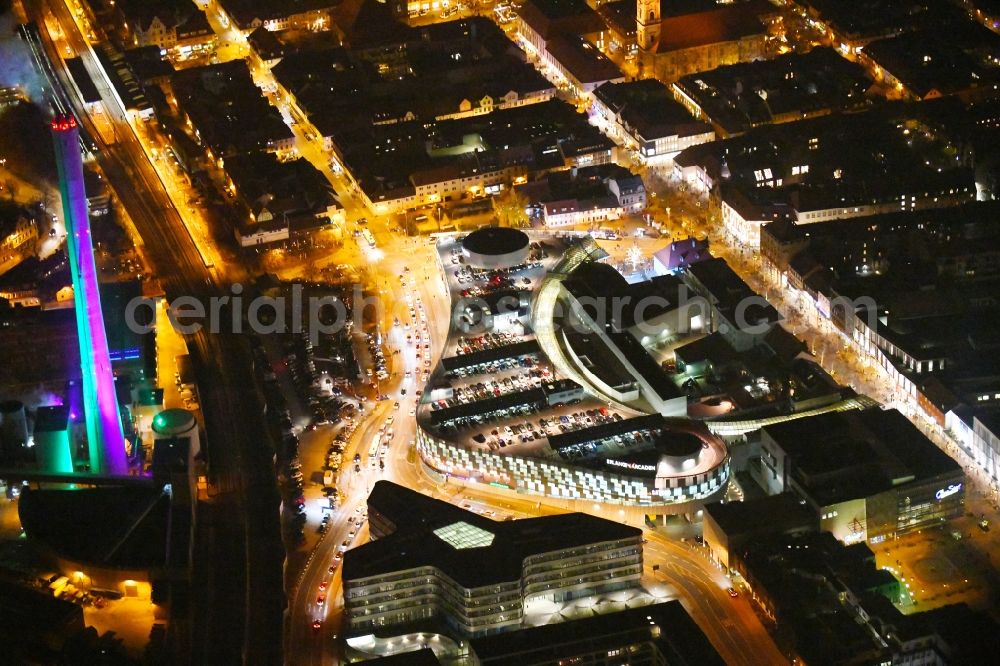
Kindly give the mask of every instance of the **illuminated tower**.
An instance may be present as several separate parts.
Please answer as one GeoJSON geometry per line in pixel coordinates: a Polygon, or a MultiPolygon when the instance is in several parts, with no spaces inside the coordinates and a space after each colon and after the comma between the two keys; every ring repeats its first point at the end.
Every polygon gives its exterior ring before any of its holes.
{"type": "Polygon", "coordinates": [[[655,51],[659,40],[661,19],[660,0],[637,0],[637,44],[640,50],[647,52],[655,51]]]}
{"type": "Polygon", "coordinates": [[[73,116],[58,116],[52,123],[53,134],[67,236],[67,253],[70,263],[81,361],[84,407],[91,471],[99,474],[124,475],[128,473],[125,444],[101,307],[84,183],[84,176],[78,126],[73,116]]]}

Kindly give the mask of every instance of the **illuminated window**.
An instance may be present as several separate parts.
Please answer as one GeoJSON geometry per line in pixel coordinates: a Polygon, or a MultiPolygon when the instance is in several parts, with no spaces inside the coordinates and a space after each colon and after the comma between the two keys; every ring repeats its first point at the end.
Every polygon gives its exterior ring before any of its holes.
{"type": "Polygon", "coordinates": [[[494,539],[494,534],[464,522],[460,521],[438,529],[433,532],[440,539],[456,549],[465,549],[485,547],[490,546],[494,539]]]}

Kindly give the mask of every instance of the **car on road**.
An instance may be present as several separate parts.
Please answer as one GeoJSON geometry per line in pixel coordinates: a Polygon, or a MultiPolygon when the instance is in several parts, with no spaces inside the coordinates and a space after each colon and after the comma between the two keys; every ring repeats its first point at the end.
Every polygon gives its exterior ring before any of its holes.
{"type": "Polygon", "coordinates": [[[322,627],[322,623],[320,620],[316,620],[312,622],[311,626],[313,630],[318,630],[322,627]]]}
{"type": "Polygon", "coordinates": [[[731,587],[729,587],[728,589],[727,587],[727,592],[731,598],[737,598],[739,597],[739,593],[735,588],[731,587]]]}
{"type": "Polygon", "coordinates": [[[316,601],[317,605],[322,605],[325,603],[326,599],[326,595],[325,594],[321,594],[317,596],[317,600],[316,601]]]}

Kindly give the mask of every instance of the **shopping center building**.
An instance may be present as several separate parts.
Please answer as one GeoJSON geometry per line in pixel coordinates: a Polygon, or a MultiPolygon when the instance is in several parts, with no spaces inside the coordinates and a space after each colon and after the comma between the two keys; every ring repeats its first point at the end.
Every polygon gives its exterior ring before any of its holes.
{"type": "Polygon", "coordinates": [[[701,424],[680,419],[665,419],[658,415],[647,415],[605,426],[596,426],[549,438],[550,455],[535,457],[502,454],[449,442],[425,428],[418,429],[417,449],[427,467],[445,476],[549,497],[646,506],[684,503],[711,497],[725,487],[729,472],[728,456],[725,443],[701,424]],[[620,441],[634,442],[638,439],[637,447],[625,454],[608,452],[620,441]],[[586,455],[570,465],[560,453],[572,448],[585,451],[586,455]],[[685,440],[680,451],[670,447],[680,439],[685,440]]]}
{"type": "Polygon", "coordinates": [[[862,542],[876,543],[908,533],[937,526],[963,513],[965,494],[964,471],[960,465],[939,449],[898,411],[875,409],[833,413],[767,426],[760,431],[760,458],[751,460],[750,473],[769,494],[791,491],[803,499],[816,515],[821,530],[830,532],[844,543],[862,542]]]}
{"type": "MultiPolygon", "coordinates": [[[[700,422],[686,419],[688,396],[667,375],[646,345],[654,345],[649,329],[679,338],[706,333],[709,305],[703,297],[695,295],[693,305],[685,300],[685,286],[674,276],[660,276],[644,283],[630,284],[612,267],[597,262],[602,251],[589,239],[566,241],[568,237],[532,234],[506,243],[480,235],[482,230],[459,241],[475,289],[498,270],[482,257],[491,250],[511,259],[503,262],[503,275],[521,281],[523,257],[512,257],[519,247],[546,248],[544,271],[539,289],[530,293],[530,316],[521,317],[523,333],[499,346],[471,350],[462,336],[483,334],[452,330],[452,335],[464,342],[449,344],[417,407],[416,449],[428,471],[445,481],[487,484],[525,494],[580,501],[656,508],[647,513],[681,512],[724,491],[731,471],[726,443],[700,422]],[[519,365],[521,376],[542,365],[552,368],[557,380],[484,394],[482,387],[519,365]],[[480,398],[455,400],[457,393],[467,394],[471,383],[480,398]],[[560,302],[562,315],[552,313],[554,302],[560,302]],[[629,304],[622,312],[616,299],[629,304]],[[553,394],[552,386],[568,386],[553,394]]],[[[444,239],[438,246],[443,266],[458,266],[456,242],[444,239]]]]}

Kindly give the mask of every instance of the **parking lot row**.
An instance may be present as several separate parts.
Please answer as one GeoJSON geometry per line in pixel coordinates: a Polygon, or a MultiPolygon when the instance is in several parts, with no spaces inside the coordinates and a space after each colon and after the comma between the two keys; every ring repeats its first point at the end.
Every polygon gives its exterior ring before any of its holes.
{"type": "Polygon", "coordinates": [[[464,336],[459,336],[456,341],[456,347],[455,351],[456,355],[470,354],[520,342],[524,339],[523,336],[516,335],[512,333],[505,333],[489,332],[479,336],[468,337],[464,336]]]}
{"type": "Polygon", "coordinates": [[[557,434],[571,432],[606,423],[623,420],[623,416],[604,407],[596,407],[590,409],[580,410],[566,414],[544,416],[521,423],[507,424],[501,427],[497,427],[473,437],[473,441],[487,445],[491,450],[495,451],[517,443],[526,443],[547,438],[557,434]]]}
{"type": "Polygon", "coordinates": [[[592,457],[603,454],[616,454],[634,447],[654,444],[659,432],[655,430],[642,430],[610,437],[592,442],[586,442],[561,449],[556,453],[565,460],[572,460],[592,457]]]}
{"type": "Polygon", "coordinates": [[[552,369],[547,366],[536,366],[527,368],[521,368],[501,376],[481,375],[474,377],[463,385],[452,387],[453,393],[452,397],[431,402],[432,411],[474,402],[539,387],[544,383],[552,379],[552,369]],[[482,379],[476,383],[475,379],[482,379]]]}
{"type": "Polygon", "coordinates": [[[471,365],[465,368],[449,371],[444,375],[448,379],[454,379],[474,377],[485,375],[492,375],[509,371],[517,371],[522,368],[529,368],[540,362],[543,357],[539,352],[471,365]]]}

